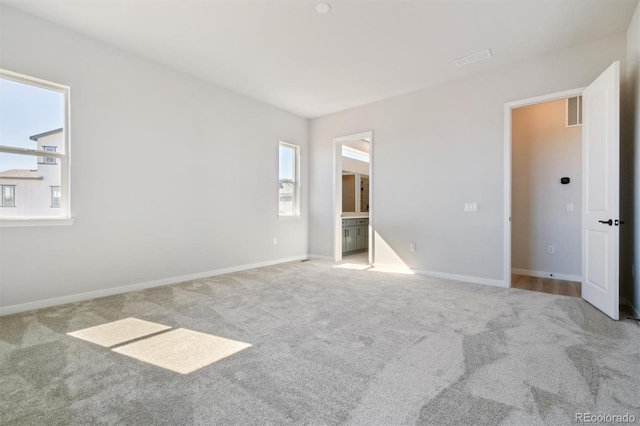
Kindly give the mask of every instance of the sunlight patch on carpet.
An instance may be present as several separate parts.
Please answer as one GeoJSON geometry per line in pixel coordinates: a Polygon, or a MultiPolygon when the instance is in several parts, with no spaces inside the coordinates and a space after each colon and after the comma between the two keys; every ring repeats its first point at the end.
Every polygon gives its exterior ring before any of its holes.
{"type": "Polygon", "coordinates": [[[409,267],[397,265],[374,265],[374,267],[367,270],[370,272],[376,272],[391,273],[398,274],[413,275],[416,273],[409,268],[409,267]]]}
{"type": "Polygon", "coordinates": [[[251,346],[250,344],[186,329],[176,329],[171,331],[115,348],[113,351],[139,360],[166,369],[182,374],[188,374],[241,351],[251,346]]]}
{"type": "Polygon", "coordinates": [[[127,318],[125,319],[116,321],[101,325],[67,333],[69,335],[105,347],[110,347],[166,330],[171,329],[171,327],[134,318],[127,318]]]}
{"type": "Polygon", "coordinates": [[[349,269],[358,270],[365,270],[371,268],[371,266],[367,264],[346,263],[338,265],[336,265],[335,268],[349,269]]]}

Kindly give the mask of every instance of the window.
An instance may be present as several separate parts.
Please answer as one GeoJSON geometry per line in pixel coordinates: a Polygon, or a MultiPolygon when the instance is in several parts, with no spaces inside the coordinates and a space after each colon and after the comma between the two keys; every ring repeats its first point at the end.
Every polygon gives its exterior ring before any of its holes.
{"type": "Polygon", "coordinates": [[[369,163],[370,154],[367,152],[362,151],[343,144],[342,149],[342,156],[356,160],[365,162],[369,163]]]}
{"type": "Polygon", "coordinates": [[[575,97],[566,99],[566,127],[573,127],[582,125],[582,96],[575,97]]]}
{"type": "Polygon", "coordinates": [[[54,208],[59,208],[61,205],[61,190],[60,186],[52,186],[51,189],[51,207],[54,208]]]}
{"type": "Polygon", "coordinates": [[[299,201],[299,146],[291,145],[280,141],[279,148],[279,216],[300,216],[299,201]]]}
{"type": "Polygon", "coordinates": [[[15,185],[1,185],[2,198],[2,202],[1,207],[15,207],[15,185]]]}
{"type": "MultiPolygon", "coordinates": [[[[56,164],[56,158],[54,157],[44,157],[44,164],[56,164]]],[[[56,152],[56,147],[54,146],[43,146],[43,150],[49,152],[56,152]]]]}
{"type": "MultiPolygon", "coordinates": [[[[18,74],[0,69],[0,152],[0,184],[2,188],[2,207],[16,207],[11,209],[0,209],[0,226],[26,226],[44,224],[44,220],[57,219],[70,219],[69,192],[69,138],[68,134],[69,112],[69,87],[18,74]],[[43,219],[26,221],[22,219],[43,219]]],[[[73,220],[65,221],[57,221],[53,224],[70,224],[73,220]]]]}

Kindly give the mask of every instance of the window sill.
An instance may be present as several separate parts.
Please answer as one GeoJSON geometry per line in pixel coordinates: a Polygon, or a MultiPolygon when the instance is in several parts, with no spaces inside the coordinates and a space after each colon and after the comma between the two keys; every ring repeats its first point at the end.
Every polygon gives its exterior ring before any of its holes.
{"type": "Polygon", "coordinates": [[[76,218],[25,218],[23,219],[0,219],[0,228],[7,227],[32,227],[55,226],[70,226],[74,224],[76,218]]]}
{"type": "Polygon", "coordinates": [[[278,218],[280,220],[299,220],[301,219],[301,215],[279,215],[278,218]]]}

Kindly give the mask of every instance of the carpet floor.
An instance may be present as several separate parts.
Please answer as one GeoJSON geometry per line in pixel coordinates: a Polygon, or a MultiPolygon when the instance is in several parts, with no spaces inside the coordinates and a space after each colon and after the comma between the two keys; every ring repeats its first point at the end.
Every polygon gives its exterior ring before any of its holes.
{"type": "Polygon", "coordinates": [[[633,414],[640,423],[640,326],[631,320],[613,321],[579,298],[469,284],[420,276],[338,268],[327,261],[289,263],[76,303],[0,318],[0,425],[218,425],[315,424],[384,425],[408,424],[441,425],[550,425],[575,424],[576,413],[633,414]],[[176,329],[180,328],[246,343],[240,351],[185,375],[122,354],[68,333],[128,318],[135,318],[176,329]]]}

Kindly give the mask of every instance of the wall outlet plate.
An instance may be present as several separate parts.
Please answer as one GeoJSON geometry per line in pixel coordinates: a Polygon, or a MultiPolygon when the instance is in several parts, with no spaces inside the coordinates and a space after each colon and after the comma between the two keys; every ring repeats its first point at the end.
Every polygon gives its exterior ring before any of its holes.
{"type": "Polygon", "coordinates": [[[416,243],[410,243],[410,251],[415,252],[416,250],[416,243]]]}

